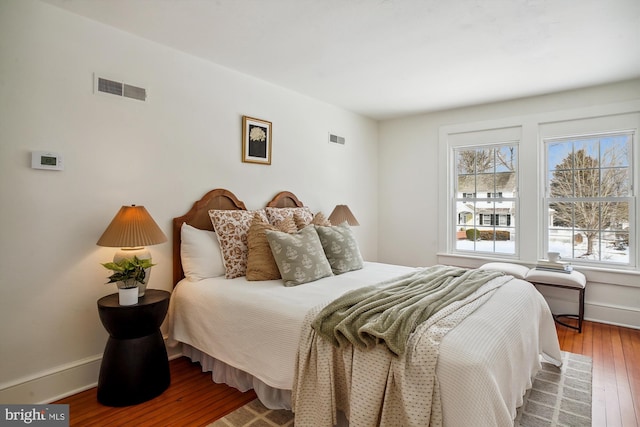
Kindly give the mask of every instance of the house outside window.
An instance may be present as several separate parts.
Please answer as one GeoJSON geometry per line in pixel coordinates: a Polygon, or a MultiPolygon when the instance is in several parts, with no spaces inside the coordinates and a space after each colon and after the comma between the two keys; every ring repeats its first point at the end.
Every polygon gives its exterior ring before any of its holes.
{"type": "Polygon", "coordinates": [[[453,149],[455,176],[454,202],[456,219],[455,226],[455,251],[512,255],[516,254],[517,179],[518,175],[517,144],[509,143],[496,145],[482,145],[467,147],[457,147],[453,149]]]}
{"type": "Polygon", "coordinates": [[[630,265],[633,259],[631,242],[636,231],[633,208],[635,201],[632,194],[633,173],[632,160],[633,132],[614,132],[610,133],[561,138],[550,138],[545,140],[546,174],[546,183],[545,211],[549,213],[546,218],[546,251],[559,251],[563,259],[587,264],[630,265]]]}

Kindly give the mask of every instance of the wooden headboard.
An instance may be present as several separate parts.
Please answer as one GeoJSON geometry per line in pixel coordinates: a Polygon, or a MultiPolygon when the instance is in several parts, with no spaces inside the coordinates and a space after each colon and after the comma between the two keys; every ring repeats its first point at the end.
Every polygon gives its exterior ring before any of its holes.
{"type": "Polygon", "coordinates": [[[230,191],[223,189],[214,189],[205,194],[201,199],[195,202],[190,210],[182,216],[173,219],[173,283],[174,287],[185,276],[182,267],[180,250],[181,242],[181,229],[183,222],[199,229],[213,231],[213,226],[208,211],[212,209],[225,210],[246,210],[245,204],[241,201],[230,191]]]}
{"type": "MultiPolygon", "coordinates": [[[[241,201],[231,192],[224,189],[214,189],[205,194],[201,199],[195,202],[190,210],[185,214],[179,217],[173,218],[173,285],[175,286],[178,282],[184,278],[184,272],[182,268],[180,246],[181,248],[181,228],[183,223],[187,223],[193,227],[204,230],[209,230],[213,231],[213,226],[208,212],[212,209],[233,210],[246,210],[245,204],[241,201]]],[[[287,191],[282,191],[275,195],[271,201],[266,205],[269,207],[304,207],[303,203],[292,193],[287,191]]]]}
{"type": "Polygon", "coordinates": [[[267,205],[267,207],[276,207],[280,208],[289,207],[304,207],[303,203],[292,193],[287,191],[282,191],[277,194],[267,205]]]}

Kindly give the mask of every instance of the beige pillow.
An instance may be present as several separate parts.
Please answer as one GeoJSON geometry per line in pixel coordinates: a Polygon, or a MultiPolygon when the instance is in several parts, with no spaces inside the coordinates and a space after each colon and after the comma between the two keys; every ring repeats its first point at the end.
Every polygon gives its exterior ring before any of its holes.
{"type": "Polygon", "coordinates": [[[248,251],[247,242],[247,234],[251,224],[254,214],[258,213],[266,222],[267,220],[264,210],[253,211],[239,210],[210,210],[209,214],[221,248],[225,269],[225,277],[229,279],[244,276],[246,273],[248,251]]]}
{"type": "Polygon", "coordinates": [[[300,230],[309,224],[325,226],[331,226],[330,221],[325,217],[323,213],[319,212],[314,215],[311,221],[306,221],[306,217],[300,212],[295,212],[293,217],[298,230],[300,230]]]}
{"type": "Polygon", "coordinates": [[[363,259],[360,253],[358,245],[352,231],[346,221],[340,225],[331,227],[321,226],[316,226],[317,231],[324,251],[334,274],[338,275],[346,272],[363,268],[363,259]]]}
{"type": "Polygon", "coordinates": [[[315,226],[310,225],[293,234],[270,230],[264,230],[285,286],[293,286],[317,280],[332,275],[331,267],[324,254],[315,226]]]}
{"type": "Polygon", "coordinates": [[[248,231],[248,241],[247,239],[248,251],[246,277],[247,281],[271,280],[280,279],[281,276],[265,234],[265,230],[272,230],[281,231],[287,233],[294,233],[298,231],[292,217],[288,217],[282,221],[276,226],[264,221],[261,215],[256,213],[253,218],[251,225],[248,231]]]}

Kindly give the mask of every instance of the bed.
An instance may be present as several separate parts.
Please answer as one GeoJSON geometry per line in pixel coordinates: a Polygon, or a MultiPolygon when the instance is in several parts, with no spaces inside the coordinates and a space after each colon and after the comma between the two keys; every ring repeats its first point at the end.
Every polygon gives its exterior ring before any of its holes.
{"type": "MultiPolygon", "coordinates": [[[[312,378],[301,378],[300,368],[306,356],[302,353],[317,344],[310,338],[309,318],[343,293],[414,272],[416,268],[363,261],[363,268],[325,277],[297,286],[283,286],[283,279],[249,281],[244,276],[225,278],[220,267],[207,275],[216,277],[186,278],[184,261],[192,262],[185,254],[183,238],[187,226],[215,241],[209,210],[247,211],[245,204],[227,189],[216,189],[207,193],[184,215],[173,219],[174,288],[169,311],[169,345],[181,344],[183,354],[202,365],[203,370],[212,372],[213,381],[227,384],[242,391],[253,389],[266,407],[291,409],[293,401],[298,425],[316,425],[339,422],[336,413],[346,414],[356,426],[366,422],[353,422],[359,412],[372,412],[348,406],[357,404],[336,396],[336,391],[323,385],[331,397],[320,403],[312,401],[301,385],[313,382],[312,378]],[[319,406],[325,414],[311,413],[319,406]]],[[[540,368],[541,356],[559,365],[561,356],[552,316],[544,299],[530,283],[507,275],[485,298],[486,302],[474,309],[441,339],[435,369],[443,419],[433,423],[448,426],[471,425],[511,425],[531,380],[540,368]]],[[[277,194],[264,208],[277,209],[307,209],[294,193],[284,191],[277,194]]],[[[340,368],[355,372],[354,366],[344,364],[345,354],[341,352],[333,369],[340,368]]],[[[350,392],[356,394],[366,383],[358,385],[355,378],[349,384],[350,392]]],[[[315,374],[325,376],[324,371],[318,370],[315,374]]],[[[367,376],[366,358],[363,373],[367,376]]]]}

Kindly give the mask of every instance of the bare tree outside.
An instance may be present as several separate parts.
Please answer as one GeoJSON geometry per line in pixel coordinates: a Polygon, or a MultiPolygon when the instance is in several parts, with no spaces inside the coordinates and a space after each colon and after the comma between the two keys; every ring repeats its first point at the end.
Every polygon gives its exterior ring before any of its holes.
{"type": "Polygon", "coordinates": [[[459,174],[472,174],[485,172],[492,169],[493,165],[493,157],[491,149],[483,150],[477,150],[466,150],[458,152],[458,158],[457,165],[459,174]]]}
{"type": "Polygon", "coordinates": [[[629,204],[623,199],[629,195],[629,170],[628,163],[629,155],[627,141],[618,142],[607,138],[599,139],[563,142],[551,145],[550,152],[554,151],[554,145],[558,152],[562,149],[568,154],[557,163],[550,165],[549,190],[550,204],[553,215],[552,227],[565,227],[573,229],[574,243],[586,238],[586,248],[584,253],[572,255],[576,258],[583,257],[587,258],[597,253],[602,253],[602,245],[616,245],[628,244],[629,204]],[[618,242],[609,242],[614,235],[618,242]]]}
{"type": "Polygon", "coordinates": [[[496,151],[496,164],[503,166],[506,170],[511,171],[515,171],[516,154],[516,150],[514,146],[506,146],[496,151]]]}
{"type": "Polygon", "coordinates": [[[505,170],[511,171],[515,171],[515,157],[516,153],[515,147],[511,146],[503,146],[505,147],[482,149],[476,149],[460,151],[458,153],[457,165],[459,174],[467,174],[493,172],[494,168],[499,169],[501,165],[505,170]]]}

